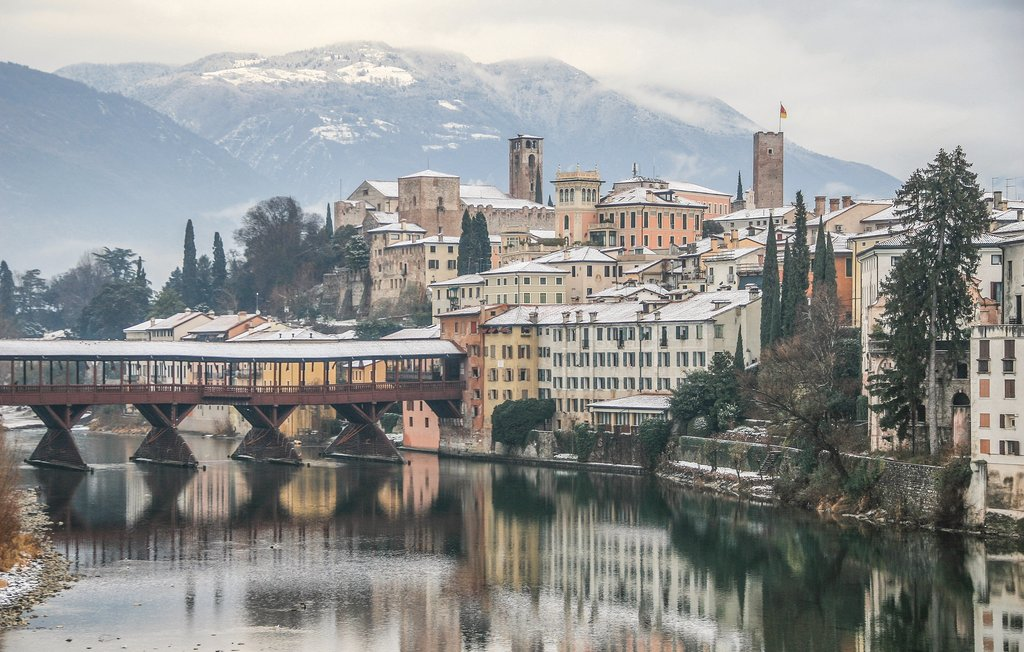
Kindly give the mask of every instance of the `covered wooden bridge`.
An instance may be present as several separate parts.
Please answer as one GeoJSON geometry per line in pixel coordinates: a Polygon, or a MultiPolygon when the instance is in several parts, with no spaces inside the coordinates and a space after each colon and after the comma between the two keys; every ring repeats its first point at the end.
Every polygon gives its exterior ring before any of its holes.
{"type": "Polygon", "coordinates": [[[132,459],[136,461],[196,466],[196,458],[176,429],[198,404],[233,405],[251,426],[232,458],[299,463],[299,453],[278,428],[301,405],[331,405],[349,424],[324,452],[324,456],[356,456],[401,461],[401,456],[376,423],[381,413],[397,401],[424,401],[442,418],[461,417],[465,352],[446,340],[322,341],[294,341],[242,343],[0,340],[0,405],[28,405],[48,429],[28,461],[34,464],[87,471],[70,429],[92,405],[134,405],[152,427],[132,459]]]}

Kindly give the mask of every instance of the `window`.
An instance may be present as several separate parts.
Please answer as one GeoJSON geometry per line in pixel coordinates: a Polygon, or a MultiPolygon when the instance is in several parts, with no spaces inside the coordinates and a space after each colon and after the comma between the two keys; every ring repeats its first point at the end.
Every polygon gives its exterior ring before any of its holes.
{"type": "Polygon", "coordinates": [[[447,261],[447,269],[452,270],[456,270],[457,268],[457,260],[452,259],[447,261]]]}
{"type": "Polygon", "coordinates": [[[1020,442],[1013,440],[1000,440],[999,445],[999,454],[1004,455],[1009,455],[1020,456],[1020,442]]]}
{"type": "Polygon", "coordinates": [[[715,339],[724,339],[724,325],[716,324],[714,326],[714,335],[715,339]]]}
{"type": "Polygon", "coordinates": [[[1010,378],[1004,380],[1004,398],[1009,399],[1015,398],[1015,379],[1010,378]]]}
{"type": "Polygon", "coordinates": [[[432,259],[428,261],[428,269],[439,269],[439,261],[435,259],[432,259]]]}
{"type": "Polygon", "coordinates": [[[987,379],[979,379],[979,398],[986,398],[990,397],[990,380],[986,378],[987,379]]]}
{"type": "Polygon", "coordinates": [[[1000,254],[992,254],[991,257],[991,264],[994,265],[1002,265],[1002,255],[1000,254]]]}
{"type": "Polygon", "coordinates": [[[845,273],[848,278],[853,276],[853,261],[852,257],[850,257],[845,259],[845,273]]]}
{"type": "Polygon", "coordinates": [[[703,324],[699,324],[695,326],[695,339],[699,339],[697,340],[703,339],[703,324]]]}

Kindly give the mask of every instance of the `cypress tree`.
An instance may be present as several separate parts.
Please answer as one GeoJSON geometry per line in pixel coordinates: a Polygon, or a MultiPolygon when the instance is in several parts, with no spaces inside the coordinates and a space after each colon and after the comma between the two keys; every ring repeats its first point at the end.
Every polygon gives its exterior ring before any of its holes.
{"type": "Polygon", "coordinates": [[[12,273],[5,260],[0,260],[0,319],[13,319],[15,316],[15,285],[12,273]]]}
{"type": "Polygon", "coordinates": [[[787,240],[784,250],[780,304],[779,333],[779,338],[789,338],[793,333],[793,327],[795,311],[794,288],[794,281],[796,274],[793,263],[790,244],[787,240]]]}
{"type": "Polygon", "coordinates": [[[823,225],[823,220],[819,218],[812,270],[813,284],[812,297],[818,294],[821,282],[825,273],[826,262],[826,238],[823,225]]]}
{"type": "Polygon", "coordinates": [[[738,333],[735,352],[734,355],[734,366],[737,371],[743,371],[745,367],[745,363],[742,327],[740,327],[738,333]]]}
{"type": "Polygon", "coordinates": [[[741,172],[738,171],[737,182],[737,188],[736,201],[743,201],[743,187],[742,183],[741,172]]]}
{"type": "Polygon", "coordinates": [[[489,270],[491,269],[491,250],[488,227],[484,214],[478,211],[473,221],[473,230],[475,243],[474,252],[478,259],[478,264],[476,268],[477,273],[489,270]]]}
{"type": "Polygon", "coordinates": [[[181,292],[183,301],[190,307],[194,306],[199,299],[197,289],[197,262],[193,222],[189,219],[186,226],[184,242],[184,252],[181,279],[181,292]]]}
{"type": "Polygon", "coordinates": [[[761,319],[760,326],[760,342],[762,351],[766,349],[778,338],[778,315],[780,308],[779,301],[779,273],[777,257],[777,245],[774,226],[774,221],[770,216],[766,243],[762,279],[761,319]]]}
{"type": "Polygon", "coordinates": [[[457,260],[457,271],[460,276],[469,273],[471,262],[475,256],[473,249],[475,245],[473,237],[474,232],[473,223],[467,208],[464,212],[461,224],[461,230],[457,260]]]}
{"type": "Polygon", "coordinates": [[[227,273],[226,258],[222,238],[217,231],[214,235],[213,245],[212,282],[212,287],[214,294],[225,287],[227,278],[227,273]]]}
{"type": "MultiPolygon", "coordinates": [[[[810,257],[809,248],[807,240],[807,213],[803,198],[802,191],[797,191],[796,195],[795,228],[792,261],[795,273],[792,301],[793,309],[792,325],[789,335],[793,335],[802,327],[802,323],[806,317],[807,307],[808,273],[809,275],[810,257]]],[[[787,268],[786,277],[790,275],[787,268]]]]}
{"type": "Polygon", "coordinates": [[[326,239],[329,240],[333,237],[334,231],[333,221],[332,217],[331,206],[329,202],[327,205],[325,225],[325,231],[326,239]]]}

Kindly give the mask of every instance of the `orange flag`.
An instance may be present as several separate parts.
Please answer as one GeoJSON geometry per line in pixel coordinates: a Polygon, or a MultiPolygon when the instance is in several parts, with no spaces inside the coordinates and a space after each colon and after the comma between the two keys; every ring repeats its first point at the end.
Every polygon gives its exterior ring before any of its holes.
{"type": "Polygon", "coordinates": [[[780,119],[784,119],[788,118],[787,112],[784,106],[780,103],[780,119]]]}

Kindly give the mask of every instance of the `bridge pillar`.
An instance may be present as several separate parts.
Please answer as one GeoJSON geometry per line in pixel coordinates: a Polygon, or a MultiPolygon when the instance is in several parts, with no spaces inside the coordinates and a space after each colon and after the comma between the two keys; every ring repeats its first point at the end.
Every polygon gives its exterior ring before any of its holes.
{"type": "Polygon", "coordinates": [[[289,464],[301,465],[301,457],[293,442],[282,434],[279,428],[298,406],[292,405],[269,406],[235,405],[239,412],[252,427],[230,457],[235,460],[260,461],[289,464]]]}
{"type": "Polygon", "coordinates": [[[338,414],[348,420],[349,424],[321,454],[322,457],[345,458],[355,458],[403,464],[404,460],[394,444],[377,424],[380,416],[393,402],[376,403],[340,404],[333,405],[338,414]]]}
{"type": "Polygon", "coordinates": [[[33,452],[25,461],[31,465],[81,471],[91,470],[85,463],[70,431],[72,427],[90,406],[87,405],[44,405],[40,406],[32,406],[32,410],[48,429],[33,452]]]}
{"type": "Polygon", "coordinates": [[[177,431],[177,427],[196,406],[191,404],[137,404],[135,406],[152,427],[140,446],[130,458],[133,462],[160,464],[195,468],[199,465],[190,448],[177,431]]]}

